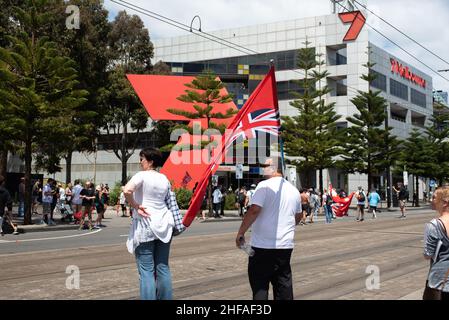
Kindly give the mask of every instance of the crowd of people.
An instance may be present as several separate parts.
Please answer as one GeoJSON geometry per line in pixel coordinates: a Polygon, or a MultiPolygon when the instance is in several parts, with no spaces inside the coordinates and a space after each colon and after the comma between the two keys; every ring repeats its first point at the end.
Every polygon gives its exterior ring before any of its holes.
{"type": "MultiPolygon", "coordinates": [[[[62,221],[73,221],[80,224],[80,229],[84,228],[87,216],[87,226],[90,230],[99,228],[104,226],[102,222],[105,212],[109,205],[110,199],[110,189],[108,184],[100,184],[95,187],[89,180],[82,184],[80,180],[75,180],[74,184],[70,183],[65,185],[52,178],[48,178],[43,186],[39,180],[35,182],[32,187],[32,214],[38,214],[38,207],[42,204],[42,218],[39,224],[56,225],[54,217],[55,213],[60,214],[62,221]],[[92,215],[95,211],[96,217],[95,223],[92,219],[92,215]]],[[[22,203],[25,195],[21,195],[22,191],[23,177],[19,186],[19,202],[18,217],[22,217],[24,204],[22,203]]]]}

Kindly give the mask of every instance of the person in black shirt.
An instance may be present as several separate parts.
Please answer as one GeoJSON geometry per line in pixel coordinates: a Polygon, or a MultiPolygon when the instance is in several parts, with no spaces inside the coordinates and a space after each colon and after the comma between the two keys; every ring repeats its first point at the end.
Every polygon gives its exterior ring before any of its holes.
{"type": "Polygon", "coordinates": [[[0,232],[1,236],[4,236],[3,227],[3,220],[4,216],[8,224],[12,227],[14,231],[13,234],[18,234],[17,229],[17,228],[12,222],[11,216],[12,210],[12,200],[11,196],[9,192],[4,186],[4,181],[5,181],[4,177],[0,175],[0,232]],[[6,206],[8,211],[7,211],[5,216],[5,212],[5,208],[6,206]]]}
{"type": "Polygon", "coordinates": [[[93,187],[92,183],[90,181],[86,181],[85,186],[85,187],[80,193],[80,197],[82,200],[82,204],[83,208],[82,211],[82,215],[80,223],[80,228],[78,229],[82,230],[84,226],[84,223],[86,215],[88,216],[89,230],[92,230],[92,209],[94,204],[95,196],[95,190],[93,187]]]}

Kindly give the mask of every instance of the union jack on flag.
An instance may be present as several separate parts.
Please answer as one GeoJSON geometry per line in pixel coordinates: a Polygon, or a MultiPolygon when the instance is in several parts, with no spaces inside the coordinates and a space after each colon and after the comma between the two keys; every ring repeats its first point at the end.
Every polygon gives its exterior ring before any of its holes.
{"type": "Polygon", "coordinates": [[[241,121],[234,132],[231,138],[229,143],[233,142],[240,137],[244,139],[251,139],[256,138],[256,132],[263,132],[268,133],[275,136],[279,136],[280,121],[279,112],[274,109],[263,109],[252,113],[248,113],[241,121]]]}

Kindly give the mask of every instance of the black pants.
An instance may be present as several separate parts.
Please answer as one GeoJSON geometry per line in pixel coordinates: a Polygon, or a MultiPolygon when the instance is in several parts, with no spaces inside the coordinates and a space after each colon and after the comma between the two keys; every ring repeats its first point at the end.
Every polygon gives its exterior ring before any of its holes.
{"type": "Polygon", "coordinates": [[[292,273],[291,274],[290,260],[293,249],[267,249],[253,248],[255,252],[254,256],[249,258],[248,270],[249,280],[253,294],[253,300],[268,300],[268,296],[269,284],[271,283],[273,287],[273,294],[274,300],[293,300],[292,273]]]}

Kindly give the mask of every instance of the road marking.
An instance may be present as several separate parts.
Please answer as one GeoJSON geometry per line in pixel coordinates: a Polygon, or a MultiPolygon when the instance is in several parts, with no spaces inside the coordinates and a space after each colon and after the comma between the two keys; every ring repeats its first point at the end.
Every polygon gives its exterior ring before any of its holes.
{"type": "Polygon", "coordinates": [[[22,239],[10,240],[12,241],[6,240],[0,240],[0,244],[12,243],[29,242],[38,241],[55,240],[59,239],[72,238],[85,236],[94,234],[99,232],[103,230],[102,229],[98,229],[98,230],[88,233],[81,234],[77,235],[66,236],[56,237],[46,238],[28,239],[20,240],[22,239]]]}

